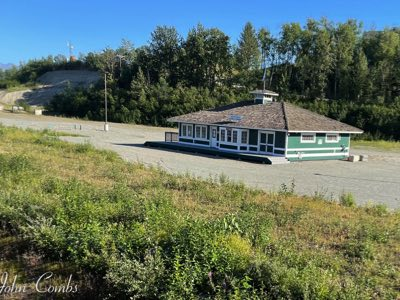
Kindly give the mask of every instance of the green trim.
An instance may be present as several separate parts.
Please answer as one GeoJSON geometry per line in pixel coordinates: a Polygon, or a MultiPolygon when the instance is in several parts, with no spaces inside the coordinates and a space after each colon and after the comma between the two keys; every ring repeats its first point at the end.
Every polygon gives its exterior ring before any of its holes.
{"type": "Polygon", "coordinates": [[[275,155],[276,154],[280,154],[284,155],[285,153],[285,151],[281,150],[274,150],[275,155]]]}
{"type": "Polygon", "coordinates": [[[220,142],[220,148],[231,149],[237,150],[237,146],[229,145],[225,144],[221,144],[220,142]]]}
{"type": "Polygon", "coordinates": [[[195,145],[196,144],[209,145],[210,143],[208,141],[200,140],[194,140],[195,145]]]}
{"type": "Polygon", "coordinates": [[[193,143],[193,139],[181,138],[178,140],[181,142],[189,143],[193,143]]]}

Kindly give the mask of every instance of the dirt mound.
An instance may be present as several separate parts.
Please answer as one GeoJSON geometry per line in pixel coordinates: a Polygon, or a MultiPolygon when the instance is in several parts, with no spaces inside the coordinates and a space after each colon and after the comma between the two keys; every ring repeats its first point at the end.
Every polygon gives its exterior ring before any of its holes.
{"type": "Polygon", "coordinates": [[[63,91],[67,87],[69,86],[73,88],[80,87],[84,87],[86,88],[95,83],[100,79],[100,75],[98,72],[90,71],[67,70],[65,71],[57,71],[47,72],[38,78],[39,87],[34,89],[29,89],[11,92],[4,91],[0,91],[0,103],[10,104],[14,104],[20,101],[24,101],[31,105],[43,105],[49,102],[53,97],[55,95],[63,91]]]}
{"type": "Polygon", "coordinates": [[[48,72],[44,74],[38,78],[38,82],[44,85],[50,85],[54,86],[66,84],[70,83],[72,85],[77,86],[81,85],[86,87],[93,83],[94,83],[100,79],[100,76],[98,72],[90,71],[84,71],[69,70],[65,71],[58,71],[48,72]]]}

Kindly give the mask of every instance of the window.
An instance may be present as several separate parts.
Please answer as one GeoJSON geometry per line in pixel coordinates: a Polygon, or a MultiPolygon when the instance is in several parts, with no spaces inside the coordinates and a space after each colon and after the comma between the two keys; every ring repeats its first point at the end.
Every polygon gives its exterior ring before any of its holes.
{"type": "Polygon", "coordinates": [[[196,125],[195,128],[195,138],[200,139],[207,139],[207,126],[200,125],[196,125]]]}
{"type": "Polygon", "coordinates": [[[182,125],[182,134],[180,135],[185,136],[186,136],[187,132],[187,130],[186,126],[182,125]]]}
{"type": "Polygon", "coordinates": [[[243,144],[247,145],[248,143],[248,139],[249,135],[248,130],[242,129],[224,128],[220,128],[220,142],[222,142],[239,145],[243,144]]]}
{"type": "Polygon", "coordinates": [[[221,129],[220,137],[220,141],[225,142],[226,136],[226,129],[221,129]]]}
{"type": "Polygon", "coordinates": [[[184,137],[192,137],[192,130],[193,126],[190,124],[182,124],[181,131],[181,136],[184,137]]]}
{"type": "Polygon", "coordinates": [[[325,138],[326,143],[335,143],[339,141],[339,134],[333,133],[335,134],[329,133],[326,134],[326,140],[325,138]]]}
{"type": "Polygon", "coordinates": [[[230,143],[231,141],[232,143],[232,129],[228,128],[230,129],[227,129],[227,140],[226,141],[230,143]]]}
{"type": "Polygon", "coordinates": [[[232,133],[232,143],[237,143],[238,141],[238,132],[237,130],[233,130],[232,133]]]}
{"type": "Polygon", "coordinates": [[[301,135],[301,143],[315,143],[316,139],[316,137],[315,133],[304,133],[302,134],[301,135]]]}
{"type": "Polygon", "coordinates": [[[206,126],[202,126],[201,134],[203,138],[207,139],[207,127],[206,126]]]}
{"type": "Polygon", "coordinates": [[[241,133],[241,143],[244,144],[248,144],[248,132],[247,130],[243,130],[241,133]]]}

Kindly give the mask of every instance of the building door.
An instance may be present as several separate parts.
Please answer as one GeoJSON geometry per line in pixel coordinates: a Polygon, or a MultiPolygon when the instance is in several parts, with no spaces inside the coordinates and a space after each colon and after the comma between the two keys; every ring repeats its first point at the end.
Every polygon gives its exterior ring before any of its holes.
{"type": "Polygon", "coordinates": [[[260,153],[265,154],[274,154],[274,142],[275,136],[274,132],[262,131],[260,131],[259,134],[259,147],[258,149],[260,153]]]}
{"type": "Polygon", "coordinates": [[[211,128],[210,141],[211,139],[211,147],[216,148],[217,146],[218,139],[217,138],[217,127],[213,126],[211,128]]]}

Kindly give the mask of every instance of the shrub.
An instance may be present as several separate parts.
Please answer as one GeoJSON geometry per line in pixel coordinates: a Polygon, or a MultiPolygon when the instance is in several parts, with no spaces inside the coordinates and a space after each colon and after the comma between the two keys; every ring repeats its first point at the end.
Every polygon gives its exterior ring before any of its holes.
{"type": "Polygon", "coordinates": [[[388,214],[388,209],[386,205],[384,204],[375,204],[377,205],[368,206],[366,209],[367,212],[375,216],[379,216],[380,217],[384,216],[388,214]]]}
{"type": "Polygon", "coordinates": [[[374,258],[374,252],[372,244],[370,241],[363,239],[365,240],[357,240],[349,241],[349,242],[345,244],[344,251],[345,249],[345,255],[346,255],[351,258],[357,258],[363,260],[371,259],[374,258]]]}
{"type": "Polygon", "coordinates": [[[356,205],[356,203],[354,197],[351,193],[344,193],[340,195],[340,199],[339,200],[341,205],[348,207],[355,207],[356,205]]]}
{"type": "Polygon", "coordinates": [[[112,260],[110,264],[109,268],[105,277],[111,288],[109,289],[110,293],[113,298],[123,298],[130,297],[130,299],[152,299],[159,298],[165,288],[165,278],[167,275],[163,260],[159,251],[156,247],[155,249],[149,249],[142,260],[136,259],[131,259],[124,257],[112,260]]]}
{"type": "Polygon", "coordinates": [[[13,174],[17,174],[25,171],[30,170],[33,168],[30,158],[24,155],[15,155],[11,156],[2,154],[0,154],[0,175],[4,175],[8,173],[13,174]]]}

